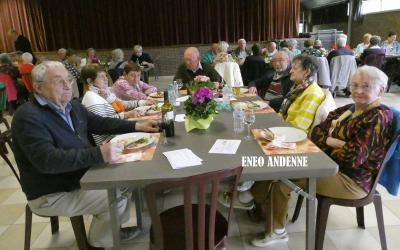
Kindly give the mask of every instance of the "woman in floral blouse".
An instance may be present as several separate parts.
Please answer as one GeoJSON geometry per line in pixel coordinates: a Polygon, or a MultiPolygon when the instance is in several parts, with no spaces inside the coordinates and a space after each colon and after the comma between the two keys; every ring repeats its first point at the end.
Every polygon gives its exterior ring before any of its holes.
{"type": "Polygon", "coordinates": [[[157,92],[157,88],[146,83],[140,80],[141,70],[139,66],[135,64],[127,64],[124,68],[124,74],[114,83],[113,87],[113,91],[119,99],[126,100],[126,101],[131,100],[143,100],[147,99],[147,96],[152,93],[157,92]]]}
{"type": "MultiPolygon", "coordinates": [[[[335,176],[317,179],[317,193],[324,196],[345,199],[362,199],[371,191],[374,179],[381,166],[392,137],[392,124],[393,114],[391,110],[380,102],[380,97],[384,92],[388,78],[384,73],[375,67],[363,66],[358,69],[352,78],[351,89],[354,104],[346,105],[331,112],[326,120],[314,128],[311,136],[313,141],[339,165],[339,171],[335,176]]],[[[266,226],[265,236],[251,240],[252,244],[259,247],[265,247],[278,242],[287,242],[288,238],[285,227],[291,189],[281,182],[257,182],[251,190],[257,205],[265,206],[265,218],[273,218],[272,227],[266,226]],[[272,206],[272,212],[267,208],[272,206]]],[[[297,185],[305,187],[305,180],[297,181],[297,185]]]]}

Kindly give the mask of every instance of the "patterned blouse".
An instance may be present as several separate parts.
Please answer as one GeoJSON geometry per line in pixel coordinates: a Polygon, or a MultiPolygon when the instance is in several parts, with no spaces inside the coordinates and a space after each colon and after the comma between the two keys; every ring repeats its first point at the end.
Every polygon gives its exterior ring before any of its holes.
{"type": "Polygon", "coordinates": [[[386,152],[390,145],[392,134],[392,126],[393,112],[386,105],[381,105],[370,109],[355,117],[350,116],[341,121],[332,132],[332,137],[345,141],[346,143],[342,148],[334,149],[327,145],[326,142],[332,121],[338,119],[343,113],[351,108],[355,104],[349,104],[330,112],[327,119],[313,129],[311,137],[312,141],[333,159],[339,166],[339,171],[347,175],[359,185],[364,190],[368,193],[371,189],[376,175],[384,159],[386,152]]]}
{"type": "Polygon", "coordinates": [[[121,76],[114,84],[112,88],[115,94],[119,99],[124,100],[143,100],[147,99],[147,95],[144,93],[147,91],[150,93],[157,92],[157,88],[141,81],[133,86],[129,84],[129,82],[123,77],[125,76],[121,76]]]}

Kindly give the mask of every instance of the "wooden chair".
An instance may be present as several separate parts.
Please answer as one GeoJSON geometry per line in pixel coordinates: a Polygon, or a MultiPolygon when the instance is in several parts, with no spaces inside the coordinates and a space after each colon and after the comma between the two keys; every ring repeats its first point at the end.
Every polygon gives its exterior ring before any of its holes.
{"type": "Polygon", "coordinates": [[[242,166],[237,168],[212,172],[189,177],[174,181],[169,181],[151,184],[144,188],[148,207],[152,221],[152,225],[150,231],[150,249],[162,250],[177,249],[182,249],[191,250],[196,249],[200,250],[209,249],[214,249],[223,245],[228,232],[228,227],[233,207],[231,202],[227,220],[221,213],[217,211],[217,201],[220,183],[224,180],[233,178],[234,183],[231,190],[235,198],[237,193],[236,189],[242,170],[242,166]],[[184,193],[184,204],[169,209],[159,213],[157,206],[156,195],[166,189],[182,188],[184,193]],[[206,188],[210,183],[212,188],[210,204],[206,204],[206,188]],[[198,204],[192,203],[192,193],[197,187],[198,204]]]}
{"type": "MultiPolygon", "coordinates": [[[[6,149],[6,143],[12,148],[11,134],[7,121],[2,117],[0,119],[0,124],[4,122],[8,130],[0,134],[0,156],[3,158],[14,174],[20,184],[20,177],[16,169],[11,162],[7,156],[7,152],[3,149],[6,149]]],[[[84,224],[83,216],[75,216],[70,218],[71,222],[74,232],[77,243],[80,250],[86,250],[90,249],[87,239],[84,224]]],[[[27,203],[25,210],[25,236],[24,249],[26,250],[30,249],[31,232],[32,224],[32,212],[30,208],[27,203]]],[[[51,226],[51,230],[52,234],[58,233],[59,227],[59,221],[57,216],[51,216],[50,219],[51,226]]],[[[37,214],[36,215],[43,217],[49,217],[37,214]]]]}
{"type": "MultiPolygon", "coordinates": [[[[377,174],[371,190],[368,195],[364,198],[356,200],[346,199],[341,199],[317,195],[318,203],[317,212],[315,249],[319,250],[323,248],[323,244],[329,211],[331,205],[335,205],[349,207],[356,207],[357,223],[359,228],[365,229],[364,216],[364,206],[373,203],[374,204],[378,225],[378,229],[380,238],[381,246],[383,250],[387,249],[382,206],[382,201],[381,196],[377,190],[376,192],[376,187],[381,174],[386,164],[394,152],[396,148],[397,143],[392,143],[386,155],[382,165],[377,174]]],[[[291,222],[295,222],[299,215],[304,197],[299,195],[291,222]]],[[[400,138],[399,134],[394,142],[398,141],[400,138]]]]}

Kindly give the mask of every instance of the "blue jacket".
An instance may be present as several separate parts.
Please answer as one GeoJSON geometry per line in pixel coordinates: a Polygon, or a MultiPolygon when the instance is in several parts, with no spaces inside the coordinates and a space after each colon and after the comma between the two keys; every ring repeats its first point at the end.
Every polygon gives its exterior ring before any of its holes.
{"type": "Polygon", "coordinates": [[[384,168],[380,178],[379,183],[385,187],[390,194],[395,195],[400,195],[399,189],[400,187],[400,111],[392,108],[394,115],[394,139],[390,148],[387,154],[383,163],[384,168]]]}

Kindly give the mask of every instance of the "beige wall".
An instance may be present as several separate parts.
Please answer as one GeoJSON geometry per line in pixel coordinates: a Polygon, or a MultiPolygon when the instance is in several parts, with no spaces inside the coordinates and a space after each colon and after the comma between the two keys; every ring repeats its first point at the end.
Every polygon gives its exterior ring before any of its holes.
{"type": "MultiPolygon", "coordinates": [[[[400,11],[393,11],[389,12],[385,12],[366,15],[362,23],[353,22],[352,29],[352,33],[351,46],[353,47],[360,43],[362,39],[363,34],[369,33],[381,36],[382,40],[385,40],[387,35],[389,31],[394,31],[399,34],[400,34],[400,15],[400,11]]],[[[347,34],[347,21],[342,23],[337,23],[321,25],[313,25],[313,32],[322,29],[331,29],[335,28],[338,30],[342,30],[347,34]]],[[[398,40],[400,39],[400,35],[398,36],[398,40]]]]}

